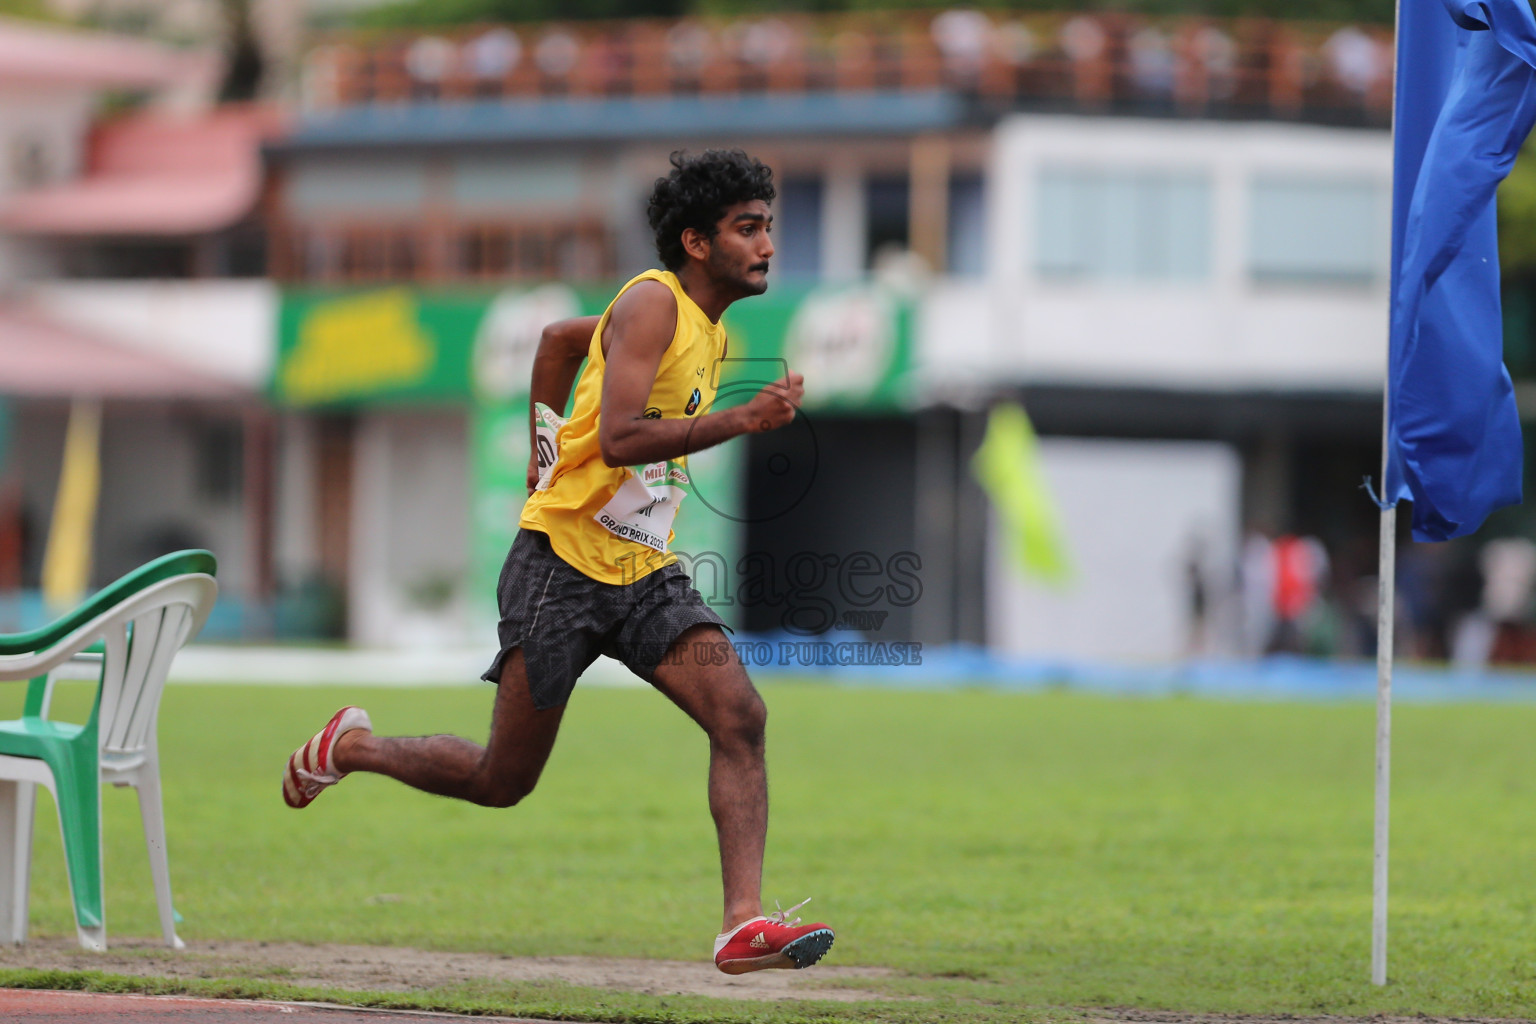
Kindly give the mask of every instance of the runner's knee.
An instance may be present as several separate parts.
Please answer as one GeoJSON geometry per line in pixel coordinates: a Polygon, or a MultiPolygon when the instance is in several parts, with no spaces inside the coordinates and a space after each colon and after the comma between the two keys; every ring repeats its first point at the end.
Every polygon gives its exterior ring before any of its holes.
{"type": "Polygon", "coordinates": [[[469,798],[475,804],[494,808],[508,808],[516,805],[534,791],[538,781],[538,774],[512,773],[482,771],[475,779],[469,798]]]}
{"type": "Polygon", "coordinates": [[[534,784],[520,784],[496,783],[481,788],[476,794],[473,801],[482,806],[494,808],[507,808],[517,805],[534,790],[534,784]]]}
{"type": "Polygon", "coordinates": [[[759,694],[749,688],[723,707],[711,732],[713,740],[724,745],[754,749],[761,749],[764,743],[768,709],[759,694]]]}

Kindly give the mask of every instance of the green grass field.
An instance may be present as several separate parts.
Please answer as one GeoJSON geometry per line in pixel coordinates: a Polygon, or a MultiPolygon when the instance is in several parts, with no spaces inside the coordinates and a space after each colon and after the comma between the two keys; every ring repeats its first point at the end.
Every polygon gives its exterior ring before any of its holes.
{"type": "MultiPolygon", "coordinates": [[[[1399,706],[1395,718],[1391,984],[1369,986],[1373,707],[1366,705],[1111,699],[1063,693],[902,692],[769,682],[772,823],[764,895],[788,905],[810,895],[814,914],[839,930],[828,963],[891,966],[898,975],[858,985],[925,998],[918,1002],[760,1006],[535,988],[464,994],[460,1007],[619,1020],[1011,1020],[1059,1016],[1061,1008],[1136,1007],[1182,1011],[1535,1017],[1536,706],[1399,706]]],[[[382,733],[454,732],[484,738],[492,688],[381,690],[176,686],[167,691],[160,732],[173,879],[186,937],[390,944],[522,954],[705,959],[718,921],[718,864],[703,790],[708,751],[701,733],[655,692],[579,688],[542,786],[523,806],[499,812],[420,795],[381,778],[355,776],[301,813],[282,805],[278,775],[288,752],[343,702],[364,703],[382,733]]],[[[106,791],[109,934],[157,934],[135,804],[129,791],[106,791]]],[[[33,889],[33,934],[73,934],[51,804],[42,805],[33,889]]],[[[84,699],[78,686],[60,696],[61,712],[84,699]]]]}

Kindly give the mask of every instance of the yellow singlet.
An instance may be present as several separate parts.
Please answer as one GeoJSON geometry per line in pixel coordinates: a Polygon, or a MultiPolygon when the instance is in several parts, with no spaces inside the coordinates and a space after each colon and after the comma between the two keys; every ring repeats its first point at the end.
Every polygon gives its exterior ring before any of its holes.
{"type": "MultiPolygon", "coordinates": [[[[601,395],[606,364],[600,339],[614,307],[610,303],[592,336],[586,365],[577,383],[571,417],[567,422],[541,404],[535,408],[540,475],[539,484],[524,506],[519,526],[547,533],[553,550],[570,565],[597,581],[616,584],[628,583],[677,560],[668,548],[674,534],[670,526],[689,485],[686,457],[637,467],[609,467],[603,462],[598,439],[601,395]]],[[[718,364],[725,352],[725,328],[709,320],[670,271],[650,270],[627,282],[619,296],[640,281],[659,280],[673,292],[677,307],[677,329],[660,365],[643,414],[648,418],[687,418],[706,412],[714,400],[718,364]]]]}

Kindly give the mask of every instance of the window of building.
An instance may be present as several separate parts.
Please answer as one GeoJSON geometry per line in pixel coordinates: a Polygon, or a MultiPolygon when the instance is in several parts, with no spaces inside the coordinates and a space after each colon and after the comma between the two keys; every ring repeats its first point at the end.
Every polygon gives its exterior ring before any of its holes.
{"type": "Polygon", "coordinates": [[[1263,282],[1332,282],[1346,284],[1369,284],[1383,276],[1388,259],[1389,237],[1388,191],[1383,185],[1368,181],[1313,180],[1260,177],[1254,181],[1251,199],[1250,238],[1250,269],[1255,280],[1263,282]]]}
{"type": "Polygon", "coordinates": [[[820,178],[787,178],[780,185],[774,211],[773,239],[776,251],[774,262],[777,271],[787,277],[817,279],[822,273],[821,247],[823,186],[820,178]]]}
{"type": "Polygon", "coordinates": [[[203,500],[218,503],[230,503],[239,497],[243,479],[243,437],[240,424],[232,421],[209,421],[197,423],[194,428],[195,478],[196,494],[203,500]]]}
{"type": "Polygon", "coordinates": [[[1196,172],[1055,167],[1042,170],[1037,194],[1036,267],[1044,277],[1092,280],[1195,281],[1209,276],[1212,239],[1212,187],[1208,176],[1196,172]]]}
{"type": "Polygon", "coordinates": [[[267,269],[268,259],[266,234],[257,222],[248,222],[237,226],[228,232],[218,241],[212,273],[216,276],[249,278],[265,276],[267,269]]]}
{"type": "Polygon", "coordinates": [[[979,277],[985,273],[986,231],[986,214],[984,184],[981,174],[954,174],[950,181],[948,219],[947,268],[949,275],[961,277],[979,277]]]}
{"type": "Polygon", "coordinates": [[[286,231],[275,248],[283,262],[273,270],[276,277],[293,280],[348,282],[420,280],[560,280],[589,281],[611,278],[616,272],[613,237],[599,221],[475,222],[440,225],[404,225],[397,227],[345,225],[306,226],[286,231]]]}
{"type": "Polygon", "coordinates": [[[81,240],[67,240],[57,245],[59,275],[68,278],[174,279],[194,276],[196,262],[192,244],[184,240],[96,239],[88,238],[81,240]]]}
{"type": "Polygon", "coordinates": [[[281,263],[273,267],[274,276],[288,280],[369,282],[413,279],[423,272],[424,237],[409,227],[329,225],[291,229],[281,235],[275,249],[281,263]]]}
{"type": "Polygon", "coordinates": [[[866,181],[865,196],[866,218],[866,266],[873,266],[876,258],[887,250],[906,250],[910,244],[910,189],[908,177],[904,176],[873,176],[866,181]]]}
{"type": "Polygon", "coordinates": [[[285,201],[289,212],[300,215],[334,215],[341,211],[363,214],[407,215],[421,208],[425,201],[427,180],[425,164],[417,162],[389,162],[348,159],[344,160],[308,162],[291,167],[285,193],[285,201]]]}
{"type": "Polygon", "coordinates": [[[450,195],[455,208],[481,210],[518,208],[548,211],[554,208],[573,208],[582,201],[585,176],[582,162],[578,158],[553,156],[542,159],[478,156],[464,156],[454,160],[450,195]]]}
{"type": "Polygon", "coordinates": [[[407,229],[382,228],[356,229],[345,236],[340,247],[340,272],[342,277],[351,280],[401,280],[413,278],[422,267],[422,240],[413,232],[407,229]]]}
{"type": "Polygon", "coordinates": [[[460,226],[451,235],[457,260],[451,271],[453,277],[474,278],[595,280],[613,275],[614,269],[613,246],[607,230],[600,224],[591,221],[574,224],[556,223],[487,223],[460,226]]]}

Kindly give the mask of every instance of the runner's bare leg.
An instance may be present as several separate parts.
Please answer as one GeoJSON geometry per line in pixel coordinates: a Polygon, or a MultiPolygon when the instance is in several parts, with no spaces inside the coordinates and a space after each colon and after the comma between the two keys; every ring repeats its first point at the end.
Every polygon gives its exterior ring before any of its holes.
{"type": "Polygon", "coordinates": [[[767,826],[768,797],[765,758],[765,733],[767,709],[720,627],[702,623],[683,632],[654,674],[653,684],[704,729],[710,740],[709,804],[718,834],[724,895],[724,931],[761,914],[761,884],[767,826]]]}
{"type": "Polygon", "coordinates": [[[382,774],[429,793],[462,799],[485,806],[509,807],[531,793],[554,746],[565,705],[539,711],[534,705],[526,676],[522,649],[513,649],[504,661],[494,707],[489,740],[485,747],[458,736],[381,737],[363,730],[348,731],[337,740],[333,764],[342,772],[365,771],[382,774]]]}

